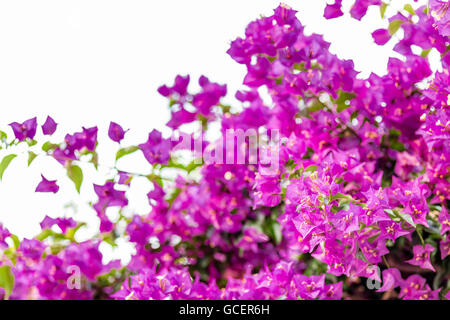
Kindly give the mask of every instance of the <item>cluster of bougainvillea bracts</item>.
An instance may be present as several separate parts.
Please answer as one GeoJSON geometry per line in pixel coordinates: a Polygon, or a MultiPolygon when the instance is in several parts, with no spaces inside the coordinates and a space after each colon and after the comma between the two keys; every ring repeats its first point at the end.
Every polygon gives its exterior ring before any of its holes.
{"type": "Polygon", "coordinates": [[[230,279],[224,288],[220,288],[213,282],[207,284],[200,281],[198,276],[193,281],[187,269],[166,269],[156,273],[154,269],[146,269],[131,277],[130,281],[124,284],[122,288],[112,296],[117,299],[135,300],[162,299],[201,299],[216,300],[225,299],[230,300],[241,299],[250,300],[285,299],[302,299],[306,300],[323,299],[342,299],[342,283],[326,284],[324,274],[320,275],[306,276],[301,274],[301,270],[296,270],[292,263],[280,262],[274,266],[272,270],[266,268],[255,274],[247,273],[240,279],[230,279]]]}
{"type": "MultiPolygon", "coordinates": [[[[350,60],[343,60],[329,51],[329,44],[318,34],[305,34],[294,10],[282,4],[270,15],[249,23],[244,36],[231,42],[228,55],[247,69],[242,89],[234,94],[238,105],[226,105],[227,86],[200,76],[197,92],[191,92],[189,76],[178,75],[172,84],[160,86],[158,92],[169,100],[171,137],[155,129],[150,131],[147,140],[133,145],[124,145],[123,140],[129,130],[112,121],[106,133],[93,126],[67,135],[63,141],[54,141],[53,133],[61,127],[49,116],[42,123],[36,118],[10,124],[14,138],[8,138],[7,132],[0,131],[0,179],[16,155],[13,150],[19,145],[28,147],[28,165],[37,157],[49,157],[65,169],[79,192],[83,181],[82,162],[98,167],[106,155],[97,153],[97,135],[106,135],[117,144],[116,164],[129,155],[139,152],[147,160],[150,173],[129,172],[113,166],[114,177],[88,187],[96,198],[90,205],[100,221],[96,235],[85,241],[77,241],[78,230],[88,226],[70,217],[60,218],[46,217],[41,224],[42,232],[33,239],[20,239],[0,223],[0,296],[16,299],[388,299],[449,299],[450,275],[450,216],[448,212],[450,189],[450,85],[449,20],[448,1],[430,0],[428,6],[408,6],[393,16],[385,17],[387,3],[376,0],[356,0],[349,15],[361,21],[370,6],[379,7],[381,17],[390,27],[377,29],[370,35],[379,46],[393,40],[397,58],[389,58],[386,75],[371,74],[368,78],[361,77],[350,60]],[[146,214],[131,212],[128,197],[131,181],[138,177],[152,181],[146,196],[152,210],[146,214]],[[129,261],[104,263],[99,244],[116,245],[120,238],[135,248],[129,261]],[[249,136],[242,140],[226,134],[230,131],[279,133],[273,144],[253,144],[249,136]],[[438,71],[430,67],[430,51],[441,57],[438,71]],[[106,214],[111,207],[119,211],[118,219],[106,214]],[[221,133],[218,139],[207,138],[210,132],[221,133]],[[249,149],[241,160],[239,152],[249,149]],[[249,150],[257,152],[254,162],[249,150]],[[234,142],[232,150],[227,148],[228,142],[234,142]]],[[[54,177],[43,175],[35,191],[58,194],[65,191],[54,177]]],[[[328,19],[342,17],[341,0],[325,6],[324,16],[328,19]]]]}
{"type": "MultiPolygon", "coordinates": [[[[8,267],[15,276],[14,289],[10,295],[10,299],[42,299],[47,300],[72,299],[93,299],[104,291],[107,296],[113,292],[111,287],[104,288],[100,287],[99,276],[106,275],[114,268],[119,269],[120,261],[114,261],[104,265],[102,261],[102,255],[99,250],[99,241],[95,240],[78,243],[71,243],[67,245],[55,243],[48,244],[43,241],[49,235],[46,231],[50,230],[44,225],[42,234],[34,239],[23,239],[18,247],[7,249],[2,253],[9,259],[4,261],[2,268],[8,267]]],[[[66,230],[67,224],[59,220],[58,225],[62,230],[66,230]]],[[[68,242],[71,235],[65,234],[68,242]]],[[[51,222],[46,218],[46,223],[51,222]]]]}

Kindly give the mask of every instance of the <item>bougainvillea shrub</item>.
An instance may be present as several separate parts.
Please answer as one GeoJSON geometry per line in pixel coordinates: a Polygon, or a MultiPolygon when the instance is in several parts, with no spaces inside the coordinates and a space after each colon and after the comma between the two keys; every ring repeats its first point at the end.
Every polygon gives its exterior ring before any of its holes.
{"type": "MultiPolygon", "coordinates": [[[[203,76],[198,79],[198,91],[192,92],[190,75],[177,75],[174,82],[160,87],[157,92],[167,98],[172,117],[166,125],[173,135],[167,136],[156,130],[150,130],[147,140],[135,145],[124,145],[122,141],[129,131],[113,121],[106,133],[92,127],[66,134],[63,142],[52,139],[59,124],[50,116],[41,122],[36,118],[12,123],[0,133],[1,147],[0,180],[16,157],[28,157],[29,166],[37,156],[54,158],[54,166],[62,166],[78,191],[84,182],[81,162],[98,169],[104,156],[115,157],[117,163],[132,154],[141,153],[147,161],[150,174],[124,171],[113,167],[113,178],[88,186],[97,199],[89,204],[101,223],[92,238],[79,241],[78,232],[89,225],[72,217],[46,218],[41,222],[41,232],[32,239],[20,239],[0,223],[0,297],[7,299],[407,299],[422,300],[450,298],[450,216],[449,209],[450,127],[450,86],[449,63],[450,10],[448,0],[430,0],[428,5],[414,9],[410,4],[393,16],[385,16],[388,4],[379,0],[355,0],[349,12],[353,18],[361,20],[371,5],[379,8],[382,22],[388,20],[388,29],[373,30],[372,38],[379,46],[393,40],[398,58],[389,58],[386,75],[361,78],[351,61],[341,59],[329,51],[329,44],[318,34],[306,35],[294,9],[282,4],[269,17],[262,17],[248,24],[244,36],[232,41],[228,55],[247,70],[241,91],[229,93],[225,85],[203,76]],[[129,192],[130,182],[137,177],[149,179],[153,186],[146,191],[151,210],[145,215],[129,213],[129,192]],[[135,249],[129,261],[106,261],[100,249],[102,242],[115,247],[119,241],[127,241],[135,249]],[[118,154],[108,155],[97,153],[99,135],[107,136],[118,145],[118,154]],[[432,71],[429,60],[431,52],[440,57],[438,71],[432,71]],[[230,94],[235,96],[238,105],[226,105],[221,101],[230,94]],[[106,213],[112,208],[119,212],[116,218],[106,213]]],[[[35,192],[53,193],[56,198],[63,190],[55,178],[43,174],[35,192]]],[[[340,0],[325,6],[324,18],[337,20],[343,13],[340,0]]]]}

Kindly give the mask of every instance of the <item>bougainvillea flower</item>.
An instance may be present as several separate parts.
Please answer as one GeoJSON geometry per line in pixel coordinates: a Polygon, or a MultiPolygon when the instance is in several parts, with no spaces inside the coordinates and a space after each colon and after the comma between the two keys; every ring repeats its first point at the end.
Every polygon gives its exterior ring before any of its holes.
{"type": "Polygon", "coordinates": [[[108,181],[103,185],[98,185],[94,184],[94,190],[98,197],[100,202],[102,203],[102,207],[106,206],[118,206],[122,207],[127,205],[128,201],[125,195],[125,191],[117,190],[115,187],[114,182],[108,181]]]}
{"type": "Polygon", "coordinates": [[[56,184],[56,180],[47,180],[42,174],[41,176],[42,180],[41,181],[36,188],[35,192],[50,192],[54,193],[58,192],[59,188],[60,187],[56,184]]]}
{"type": "Polygon", "coordinates": [[[376,291],[381,292],[382,292],[390,290],[402,285],[403,284],[403,280],[401,276],[401,274],[399,270],[395,268],[389,268],[384,270],[383,269],[382,276],[383,280],[382,285],[383,286],[376,291]]]}
{"type": "Polygon", "coordinates": [[[394,171],[397,175],[403,179],[408,179],[408,175],[412,173],[417,173],[421,171],[421,167],[419,159],[413,155],[410,154],[406,152],[399,152],[397,155],[397,159],[394,171]]]}
{"type": "Polygon", "coordinates": [[[5,240],[7,238],[11,236],[10,232],[0,223],[0,248],[3,249],[8,247],[8,245],[5,240]]]}
{"type": "Polygon", "coordinates": [[[321,299],[326,300],[341,300],[342,298],[342,286],[343,286],[342,282],[338,282],[333,284],[325,285],[322,291],[321,295],[321,299]]]}
{"type": "Polygon", "coordinates": [[[83,126],[83,132],[74,134],[74,138],[78,146],[78,150],[80,150],[84,147],[89,151],[94,151],[97,141],[97,137],[98,129],[97,127],[85,128],[83,126]]]}
{"type": "Polygon", "coordinates": [[[139,146],[148,162],[151,164],[159,163],[162,164],[167,164],[170,157],[171,141],[167,139],[162,138],[162,134],[155,129],[149,133],[148,139],[146,143],[138,145],[139,146]]]}
{"type": "Polygon", "coordinates": [[[401,289],[399,297],[405,300],[437,300],[439,295],[439,290],[431,290],[428,284],[426,284],[426,279],[419,275],[415,274],[410,276],[405,280],[401,286],[401,289]]]}
{"type": "Polygon", "coordinates": [[[430,12],[431,16],[435,19],[436,24],[436,28],[438,29],[440,34],[444,36],[450,36],[450,17],[449,2],[446,0],[430,0],[428,6],[429,4],[430,12]]]}
{"type": "Polygon", "coordinates": [[[35,239],[23,239],[20,244],[19,248],[18,249],[24,256],[33,260],[39,260],[42,256],[43,253],[45,249],[45,245],[40,241],[35,239]]]}
{"type": "Polygon", "coordinates": [[[201,87],[201,92],[195,95],[194,95],[192,103],[198,110],[198,111],[205,116],[209,115],[211,107],[217,105],[222,97],[226,95],[227,89],[226,85],[220,85],[216,83],[210,82],[208,78],[202,75],[199,79],[199,84],[201,87]]]}
{"type": "Polygon", "coordinates": [[[162,187],[157,183],[153,183],[154,189],[148,192],[147,195],[147,196],[149,200],[152,199],[158,201],[162,200],[164,197],[165,193],[162,187]]]}
{"type": "Polygon", "coordinates": [[[327,4],[327,5],[324,11],[324,17],[327,19],[331,19],[339,17],[343,15],[343,13],[341,9],[342,1],[343,0],[334,0],[336,1],[332,4],[327,4]]]}
{"type": "Polygon", "coordinates": [[[190,112],[181,107],[181,109],[177,111],[171,113],[171,119],[167,122],[167,126],[173,129],[176,129],[182,125],[182,124],[189,123],[193,122],[197,117],[197,113],[193,112],[190,112]]]}
{"type": "Polygon", "coordinates": [[[102,254],[99,250],[100,241],[85,241],[77,244],[75,243],[70,244],[62,251],[60,256],[67,265],[79,266],[81,272],[90,280],[94,280],[98,275],[103,274],[109,272],[112,267],[117,267],[117,261],[111,261],[109,264],[105,265],[102,262],[102,254]]]}
{"type": "Polygon", "coordinates": [[[372,34],[372,36],[376,44],[380,45],[384,45],[385,44],[390,40],[391,36],[388,30],[386,29],[376,29],[372,34]]]}
{"type": "Polygon", "coordinates": [[[394,240],[402,236],[407,236],[410,232],[410,231],[405,230],[401,227],[401,223],[400,223],[393,221],[380,221],[378,224],[380,228],[381,233],[380,237],[384,238],[388,238],[394,240]]]}
{"type": "Polygon", "coordinates": [[[128,225],[126,231],[130,238],[130,241],[133,242],[143,245],[147,244],[149,238],[152,234],[152,229],[150,225],[146,222],[142,221],[141,217],[136,215],[128,225]]]}
{"type": "Polygon", "coordinates": [[[54,120],[54,119],[49,116],[48,115],[45,122],[42,126],[42,130],[44,135],[51,135],[55,132],[57,128],[57,124],[54,120]]]}
{"type": "Polygon", "coordinates": [[[57,160],[64,165],[68,161],[73,160],[77,160],[79,156],[79,153],[86,150],[90,152],[94,151],[97,143],[98,127],[85,128],[83,127],[81,132],[77,132],[73,134],[67,134],[64,139],[64,147],[57,147],[53,152],[52,156],[57,160]]]}
{"type": "Polygon", "coordinates": [[[35,117],[21,123],[15,122],[9,124],[11,127],[13,131],[16,138],[20,141],[22,141],[26,139],[26,138],[33,139],[36,133],[37,125],[37,118],[35,117]]]}
{"type": "Polygon", "coordinates": [[[49,229],[54,225],[56,225],[61,229],[62,233],[66,233],[67,229],[76,227],[77,223],[71,218],[52,218],[48,216],[47,216],[41,221],[40,225],[42,229],[49,229]]]}
{"type": "Polygon", "coordinates": [[[356,0],[351,9],[350,12],[353,18],[357,19],[358,20],[362,20],[360,19],[366,15],[367,10],[370,5],[379,5],[381,4],[381,0],[356,0]]]}
{"type": "MultiPolygon", "coordinates": [[[[424,91],[424,95],[428,97],[433,100],[435,107],[444,107],[450,104],[449,102],[450,90],[450,74],[448,70],[444,68],[443,72],[437,72],[434,77],[429,83],[428,89],[424,91]]],[[[441,118],[445,118],[448,117],[446,113],[440,111],[441,118]]],[[[425,117],[424,121],[428,122],[428,126],[434,123],[425,117]]],[[[441,123],[446,123],[443,119],[441,123]]],[[[435,128],[441,130],[443,128],[435,128]]],[[[428,139],[433,137],[427,137],[428,139]]],[[[434,117],[430,118],[433,119],[434,117]]]]}
{"type": "MultiPolygon", "coordinates": [[[[15,280],[11,299],[328,299],[375,297],[358,277],[381,281],[379,268],[386,264],[379,293],[400,288],[399,299],[433,300],[446,295],[445,281],[432,281],[444,268],[450,252],[448,214],[450,150],[450,83],[447,26],[447,2],[430,0],[430,13],[423,5],[410,14],[408,6],[388,18],[390,30],[378,29],[372,35],[377,44],[387,43],[398,25],[402,35],[391,40],[398,57],[389,59],[386,74],[365,76],[359,73],[351,60],[342,60],[330,51],[331,46],[321,35],[305,33],[295,11],[282,3],[270,16],[263,16],[248,24],[243,36],[232,42],[227,54],[245,69],[244,86],[235,95],[238,102],[229,106],[221,103],[227,87],[200,76],[198,92],[188,92],[189,76],[177,76],[172,86],[161,86],[157,91],[168,99],[171,118],[166,125],[174,139],[165,139],[154,129],[139,147],[148,162],[143,172],[109,168],[107,180],[92,186],[98,201],[88,203],[98,214],[92,238],[79,243],[77,231],[83,224],[68,218],[45,218],[41,223],[42,232],[34,239],[20,241],[0,225],[0,261],[11,268],[15,280]],[[230,163],[209,162],[184,164],[170,153],[179,151],[207,161],[192,145],[205,147],[218,146],[223,139],[210,138],[209,133],[217,132],[225,136],[230,128],[235,132],[252,129],[269,144],[261,146],[251,139],[225,138],[225,142],[235,142],[230,163]],[[106,263],[99,248],[105,244],[132,246],[130,261],[106,263]],[[136,214],[130,199],[137,176],[152,181],[139,195],[150,210],[136,214]],[[426,278],[400,267],[411,254],[410,264],[428,269],[426,278]],[[80,272],[81,289],[68,289],[73,267],[80,272]],[[248,149],[259,151],[252,164],[246,151],[244,164],[234,153],[248,149]],[[430,67],[430,49],[440,59],[439,72],[430,67]],[[181,126],[189,123],[200,129],[186,135],[178,131],[181,126]],[[439,246],[441,259],[432,255],[439,246]],[[404,281],[399,270],[409,273],[404,281]],[[418,237],[424,245],[415,245],[418,237]]],[[[72,166],[86,159],[96,170],[101,164],[95,152],[98,129],[84,127],[81,131],[66,135],[63,141],[43,144],[42,150],[61,163],[72,179],[72,166]]],[[[371,5],[382,5],[381,0],[354,0],[351,15],[361,20],[371,5]]],[[[333,18],[343,15],[342,0],[337,0],[325,7],[324,17],[333,18]]],[[[0,131],[1,149],[17,148],[35,150],[34,141],[27,144],[9,143],[5,134],[0,131]]],[[[120,142],[126,132],[112,122],[108,134],[112,140],[120,142]]],[[[28,125],[18,127],[21,139],[30,138],[28,125]]],[[[0,287],[0,300],[8,293],[0,287]]],[[[383,298],[398,297],[387,293],[383,298]]]]}
{"type": "Polygon", "coordinates": [[[435,271],[435,270],[430,260],[430,255],[435,249],[432,245],[428,244],[424,245],[415,245],[413,248],[413,253],[414,257],[411,259],[404,262],[406,262],[420,267],[425,269],[429,269],[433,271],[435,271]]]}
{"type": "Polygon", "coordinates": [[[293,280],[297,287],[299,296],[304,299],[315,299],[319,296],[323,289],[325,277],[325,275],[315,276],[308,277],[304,275],[294,275],[293,280]]]}
{"type": "Polygon", "coordinates": [[[447,235],[447,239],[446,240],[442,240],[440,241],[440,245],[441,259],[443,260],[448,256],[450,255],[450,236],[447,235]]]}
{"type": "Polygon", "coordinates": [[[158,88],[158,92],[162,95],[166,97],[168,97],[175,93],[179,95],[179,96],[183,96],[187,94],[187,88],[190,80],[190,76],[189,75],[185,76],[177,75],[174,82],[174,85],[171,87],[164,85],[158,88]]]}
{"type": "Polygon", "coordinates": [[[123,139],[126,132],[123,129],[120,125],[116,123],[111,121],[109,127],[108,131],[108,135],[110,138],[112,140],[119,143],[123,139]]]}
{"type": "Polygon", "coordinates": [[[118,184],[130,185],[131,181],[133,177],[133,176],[128,173],[124,172],[119,172],[119,175],[118,184]]]}
{"type": "Polygon", "coordinates": [[[253,227],[249,227],[244,229],[242,238],[238,241],[236,245],[244,250],[249,250],[255,252],[259,251],[258,250],[258,243],[265,242],[269,240],[269,239],[266,234],[263,233],[253,227]]]}
{"type": "Polygon", "coordinates": [[[443,236],[446,232],[450,231],[450,214],[449,214],[445,205],[442,205],[442,208],[440,213],[438,219],[441,224],[441,233],[443,236]]]}

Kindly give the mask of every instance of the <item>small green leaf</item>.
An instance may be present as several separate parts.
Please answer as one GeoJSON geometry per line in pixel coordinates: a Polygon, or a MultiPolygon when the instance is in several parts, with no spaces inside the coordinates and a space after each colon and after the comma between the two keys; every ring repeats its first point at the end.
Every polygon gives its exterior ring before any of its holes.
{"type": "Polygon", "coordinates": [[[403,23],[403,21],[401,20],[394,20],[389,24],[388,29],[388,30],[391,36],[395,34],[400,28],[403,23]]]}
{"type": "Polygon", "coordinates": [[[343,91],[342,90],[339,94],[339,96],[334,102],[337,106],[336,110],[337,112],[341,112],[346,109],[350,107],[350,100],[354,98],[356,95],[352,93],[343,91]]]}
{"type": "Polygon", "coordinates": [[[293,66],[294,70],[303,71],[307,71],[307,68],[305,68],[305,62],[303,62],[299,64],[294,64],[293,66]]]}
{"type": "Polygon", "coordinates": [[[303,168],[295,170],[293,172],[289,174],[289,179],[300,179],[303,173],[303,168]]]}
{"type": "Polygon", "coordinates": [[[402,152],[406,150],[405,146],[401,142],[395,141],[394,141],[390,144],[390,148],[397,151],[402,152]]]}
{"type": "Polygon", "coordinates": [[[312,105],[308,108],[308,112],[315,112],[324,109],[326,106],[319,100],[317,100],[312,103],[312,105]]]}
{"type": "Polygon", "coordinates": [[[380,233],[379,232],[369,238],[368,240],[371,244],[372,243],[379,237],[380,233]]]}
{"type": "Polygon", "coordinates": [[[390,135],[394,137],[399,137],[401,135],[401,131],[395,129],[391,129],[389,132],[390,135]]]}
{"type": "Polygon", "coordinates": [[[411,4],[407,4],[404,6],[404,10],[413,15],[417,15],[416,14],[411,4]]]}
{"type": "Polygon", "coordinates": [[[4,172],[9,165],[10,163],[17,155],[13,154],[12,154],[5,156],[2,160],[0,164],[0,180],[1,182],[4,172]]]}
{"type": "Polygon", "coordinates": [[[408,214],[404,212],[400,211],[401,212],[396,212],[398,216],[400,216],[401,219],[405,221],[409,224],[415,228],[416,228],[416,225],[413,220],[411,216],[408,214]]]}
{"type": "Polygon", "coordinates": [[[6,265],[0,267],[0,287],[4,289],[6,293],[6,299],[8,299],[11,294],[14,287],[14,276],[12,272],[11,271],[11,267],[6,265]]]}
{"type": "Polygon", "coordinates": [[[98,153],[95,151],[92,152],[92,157],[90,161],[94,166],[97,171],[98,169],[99,160],[98,157],[98,153]]]}
{"type": "Polygon", "coordinates": [[[116,243],[114,234],[111,232],[112,233],[103,234],[103,239],[101,239],[113,247],[117,247],[117,243],[116,243]]]}
{"type": "Polygon", "coordinates": [[[40,234],[35,237],[37,240],[42,241],[53,235],[55,233],[50,229],[45,229],[43,230],[42,230],[40,234]]]}
{"type": "Polygon", "coordinates": [[[37,156],[37,154],[32,151],[28,151],[28,166],[30,166],[33,161],[37,156]]]}
{"type": "Polygon", "coordinates": [[[312,165],[308,166],[307,168],[305,168],[304,172],[315,172],[317,170],[318,166],[316,165],[312,165]]]}
{"type": "Polygon", "coordinates": [[[77,192],[80,193],[80,190],[83,179],[83,174],[82,169],[78,166],[74,165],[70,165],[67,169],[67,174],[70,179],[74,182],[77,192]]]}
{"type": "Polygon", "coordinates": [[[37,141],[33,139],[34,140],[28,139],[26,141],[29,147],[30,145],[30,147],[36,145],[37,143],[37,141]]]}
{"type": "Polygon", "coordinates": [[[430,52],[432,48],[429,49],[425,50],[424,49],[421,53],[421,57],[426,58],[430,52]]]}
{"type": "Polygon", "coordinates": [[[128,147],[122,148],[117,151],[116,156],[116,160],[117,160],[124,156],[132,153],[140,149],[139,148],[138,146],[130,146],[128,147]]]}
{"type": "Polygon", "coordinates": [[[381,18],[384,18],[386,10],[388,6],[388,4],[383,2],[381,6],[380,7],[380,12],[381,18]]]}
{"type": "Polygon", "coordinates": [[[1,131],[0,132],[0,141],[3,141],[7,139],[7,134],[5,132],[1,131]]]}
{"type": "Polygon", "coordinates": [[[48,151],[56,149],[59,145],[51,143],[51,142],[48,141],[46,142],[42,145],[42,149],[44,152],[48,152],[48,151]]]}
{"type": "Polygon", "coordinates": [[[10,236],[11,240],[12,239],[14,246],[15,249],[18,249],[20,245],[20,241],[18,237],[16,235],[12,234],[10,236]]]}

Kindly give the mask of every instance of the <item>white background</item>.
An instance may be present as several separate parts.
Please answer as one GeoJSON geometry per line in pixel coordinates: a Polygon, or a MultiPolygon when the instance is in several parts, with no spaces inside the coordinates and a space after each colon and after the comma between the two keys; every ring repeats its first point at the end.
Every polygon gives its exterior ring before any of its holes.
{"type": "MultiPolygon", "coordinates": [[[[111,164],[114,153],[118,146],[106,139],[109,120],[119,122],[125,128],[131,128],[124,143],[142,143],[153,128],[163,129],[168,119],[167,101],[155,91],[162,84],[171,84],[176,74],[190,74],[195,87],[199,75],[204,74],[214,81],[228,84],[229,101],[233,102],[234,92],[240,88],[244,74],[244,67],[234,62],[226,53],[232,40],[242,35],[247,24],[261,15],[270,15],[279,2],[274,0],[216,0],[113,1],[86,0],[68,1],[58,0],[52,1],[0,1],[0,129],[12,136],[12,132],[7,125],[14,121],[20,122],[37,115],[40,125],[49,114],[60,124],[53,141],[59,141],[65,133],[80,130],[81,126],[99,126],[100,162],[107,166],[111,164]]],[[[39,223],[44,216],[72,215],[71,209],[63,208],[66,203],[73,202],[78,205],[78,218],[97,224],[95,212],[86,205],[85,201],[96,200],[90,182],[103,183],[108,170],[103,168],[100,175],[86,167],[84,186],[80,195],[76,194],[72,183],[66,179],[64,170],[51,159],[37,158],[29,169],[26,165],[26,156],[22,155],[11,163],[0,185],[0,221],[12,232],[22,237],[30,237],[39,232],[39,223]],[[61,188],[58,194],[35,194],[34,190],[40,179],[40,172],[50,179],[58,179],[61,188]]],[[[356,68],[364,78],[372,72],[384,75],[388,56],[396,56],[391,52],[394,40],[382,47],[376,45],[370,35],[378,27],[387,27],[387,21],[381,22],[378,7],[371,7],[367,16],[360,22],[350,18],[348,13],[343,17],[327,21],[322,16],[326,1],[318,0],[294,0],[285,2],[298,11],[298,15],[308,34],[313,32],[321,34],[331,43],[331,51],[341,58],[354,60],[356,68]]],[[[144,215],[149,209],[145,195],[149,188],[148,182],[136,180],[130,193],[130,210],[144,215]]],[[[148,166],[141,156],[137,156],[123,165],[135,171],[146,171],[148,166]]],[[[402,8],[406,1],[394,0],[395,8],[402,8]]],[[[344,7],[347,12],[352,1],[344,1],[344,7]]],[[[393,9],[389,9],[387,14],[394,13],[393,9]]]]}

